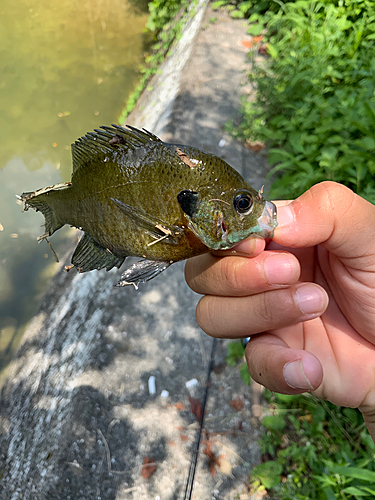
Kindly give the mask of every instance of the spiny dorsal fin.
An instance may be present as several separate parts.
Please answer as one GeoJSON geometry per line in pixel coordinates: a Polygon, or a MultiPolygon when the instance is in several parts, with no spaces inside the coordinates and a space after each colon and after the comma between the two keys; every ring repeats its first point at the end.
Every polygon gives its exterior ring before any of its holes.
{"type": "Polygon", "coordinates": [[[102,126],[93,132],[89,132],[84,136],[80,138],[72,145],[73,173],[83,165],[87,163],[87,160],[94,157],[99,159],[104,162],[112,159],[114,154],[118,154],[119,151],[127,152],[136,148],[141,147],[153,142],[162,142],[158,137],[144,129],[140,130],[127,124],[126,128],[115,125],[110,126],[102,126]]]}

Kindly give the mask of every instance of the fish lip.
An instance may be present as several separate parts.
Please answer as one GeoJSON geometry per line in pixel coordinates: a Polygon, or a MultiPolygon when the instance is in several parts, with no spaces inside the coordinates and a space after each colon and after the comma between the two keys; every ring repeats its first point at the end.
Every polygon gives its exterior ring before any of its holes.
{"type": "Polygon", "coordinates": [[[256,233],[264,238],[268,238],[272,237],[274,233],[274,229],[278,226],[277,217],[277,210],[276,205],[272,202],[266,200],[261,216],[257,220],[260,230],[260,231],[256,233]]]}

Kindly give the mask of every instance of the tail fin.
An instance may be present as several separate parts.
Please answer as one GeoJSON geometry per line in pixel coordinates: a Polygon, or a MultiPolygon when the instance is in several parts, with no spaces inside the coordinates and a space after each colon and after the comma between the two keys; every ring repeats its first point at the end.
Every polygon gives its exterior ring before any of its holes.
{"type": "Polygon", "coordinates": [[[65,223],[60,221],[51,203],[51,199],[48,195],[51,191],[56,191],[68,188],[72,184],[69,182],[43,188],[33,192],[26,192],[21,195],[20,198],[23,203],[23,211],[27,211],[31,207],[37,211],[41,211],[45,219],[45,233],[38,238],[39,241],[50,236],[57,230],[63,226],[65,223]]]}

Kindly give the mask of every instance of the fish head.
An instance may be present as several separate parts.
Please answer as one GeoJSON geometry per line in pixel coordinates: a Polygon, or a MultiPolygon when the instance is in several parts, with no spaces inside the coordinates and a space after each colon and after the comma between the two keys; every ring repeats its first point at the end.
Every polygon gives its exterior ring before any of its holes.
{"type": "Polygon", "coordinates": [[[208,189],[200,191],[186,190],[181,191],[177,197],[179,203],[189,222],[189,229],[209,248],[215,250],[223,250],[231,248],[244,239],[252,235],[265,238],[272,237],[274,230],[277,225],[277,216],[276,206],[271,202],[264,200],[261,191],[258,192],[246,183],[239,188],[230,188],[218,193],[208,189]]]}

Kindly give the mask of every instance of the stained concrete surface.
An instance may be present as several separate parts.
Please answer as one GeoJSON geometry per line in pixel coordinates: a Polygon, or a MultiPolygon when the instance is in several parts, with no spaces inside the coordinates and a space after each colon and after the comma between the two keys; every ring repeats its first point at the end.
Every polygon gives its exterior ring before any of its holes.
{"type": "MultiPolygon", "coordinates": [[[[183,277],[183,263],[177,263],[137,291],[133,287],[113,288],[120,272],[58,273],[42,303],[39,313],[32,321],[2,389],[0,407],[0,500],[107,500],[182,499],[197,428],[196,420],[190,408],[189,395],[201,399],[205,388],[206,373],[212,342],[199,328],[195,319],[195,307],[199,297],[188,288],[183,277]],[[156,472],[147,480],[140,474],[145,456],[156,461],[156,472]],[[148,387],[150,375],[156,379],[156,395],[150,396],[148,387]],[[185,383],[197,379],[197,385],[188,390],[185,383]],[[168,391],[168,398],[160,397],[163,390],[168,391]]],[[[233,19],[221,12],[213,12],[210,4],[201,0],[196,15],[202,14],[202,20],[196,24],[189,42],[188,58],[174,79],[174,91],[166,94],[162,111],[163,123],[155,121],[155,105],[165,69],[154,79],[152,92],[144,94],[128,123],[150,129],[166,140],[194,145],[219,155],[236,168],[257,188],[264,184],[266,163],[224,132],[224,124],[230,119],[236,120],[246,65],[246,50],[241,41],[249,39],[242,21],[233,19]]],[[[226,342],[219,342],[208,402],[206,426],[192,498],[196,500],[250,498],[246,485],[252,465],[259,461],[258,432],[251,414],[250,390],[241,381],[238,370],[225,366],[226,342]],[[206,449],[209,444],[221,464],[210,471],[206,449]],[[229,404],[233,400],[242,400],[243,408],[238,411],[229,404]]]]}

